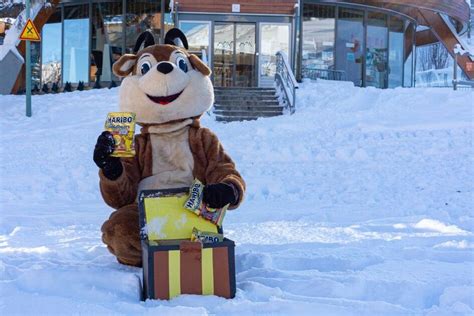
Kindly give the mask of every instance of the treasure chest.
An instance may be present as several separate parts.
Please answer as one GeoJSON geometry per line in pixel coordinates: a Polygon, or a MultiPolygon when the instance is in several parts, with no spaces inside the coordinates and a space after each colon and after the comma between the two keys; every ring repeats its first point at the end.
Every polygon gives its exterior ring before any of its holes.
{"type": "Polygon", "coordinates": [[[184,208],[184,204],[189,196],[189,188],[178,188],[180,189],[157,190],[144,190],[139,193],[139,212],[143,267],[143,299],[170,299],[181,294],[216,295],[227,298],[234,298],[236,289],[235,274],[234,241],[224,238],[222,242],[205,243],[190,241],[193,228],[209,232],[222,233],[222,229],[184,208]]]}

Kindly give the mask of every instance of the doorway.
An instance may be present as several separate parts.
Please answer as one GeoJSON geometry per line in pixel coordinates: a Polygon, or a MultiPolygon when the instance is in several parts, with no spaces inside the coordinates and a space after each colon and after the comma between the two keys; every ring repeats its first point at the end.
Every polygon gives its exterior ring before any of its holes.
{"type": "Polygon", "coordinates": [[[225,22],[214,22],[213,68],[214,84],[217,87],[255,87],[257,82],[256,77],[257,69],[256,46],[256,23],[225,22]]]}

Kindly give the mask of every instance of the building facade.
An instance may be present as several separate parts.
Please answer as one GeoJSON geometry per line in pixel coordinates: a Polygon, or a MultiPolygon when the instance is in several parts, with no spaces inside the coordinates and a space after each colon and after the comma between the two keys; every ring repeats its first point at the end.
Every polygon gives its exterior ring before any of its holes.
{"type": "Polygon", "coordinates": [[[416,47],[442,41],[449,52],[455,44],[443,23],[448,24],[450,33],[460,34],[468,24],[462,8],[467,4],[462,0],[445,1],[441,0],[422,1],[418,0],[345,0],[200,0],[159,1],[145,0],[65,0],[59,2],[47,18],[42,30],[42,42],[33,45],[33,80],[39,86],[56,83],[61,86],[68,82],[74,84],[81,82],[99,85],[106,85],[120,80],[112,75],[111,66],[122,54],[131,53],[138,35],[145,30],[151,30],[157,42],[161,42],[167,30],[178,26],[187,36],[191,52],[197,54],[213,70],[212,79],[216,87],[251,87],[272,85],[276,66],[276,52],[284,51],[298,78],[313,77],[352,81],[356,86],[384,88],[401,87],[411,87],[415,85],[416,47]]]}
{"type": "Polygon", "coordinates": [[[339,71],[344,80],[351,81],[357,86],[373,86],[379,88],[387,88],[403,86],[408,87],[413,86],[414,52],[416,22],[410,17],[393,11],[365,6],[344,4],[329,4],[316,1],[305,1],[302,8],[301,51],[301,75],[304,77],[314,71],[332,70],[339,71]]]}

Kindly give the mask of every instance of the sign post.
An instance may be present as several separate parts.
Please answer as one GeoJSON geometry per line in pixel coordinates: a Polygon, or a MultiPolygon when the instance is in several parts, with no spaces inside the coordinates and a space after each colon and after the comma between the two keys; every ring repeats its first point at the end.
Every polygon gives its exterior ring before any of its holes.
{"type": "MultiPolygon", "coordinates": [[[[31,118],[32,114],[31,101],[31,44],[30,40],[26,40],[26,79],[25,77],[26,83],[26,116],[31,118]]],[[[27,24],[25,25],[25,29],[30,19],[30,0],[26,0],[26,14],[27,24]]]]}
{"type": "Polygon", "coordinates": [[[31,101],[31,41],[40,41],[40,36],[38,31],[33,23],[30,19],[30,0],[26,0],[26,19],[27,21],[24,27],[20,36],[20,39],[26,41],[25,67],[26,69],[25,79],[26,85],[26,116],[30,117],[32,116],[31,101]]]}

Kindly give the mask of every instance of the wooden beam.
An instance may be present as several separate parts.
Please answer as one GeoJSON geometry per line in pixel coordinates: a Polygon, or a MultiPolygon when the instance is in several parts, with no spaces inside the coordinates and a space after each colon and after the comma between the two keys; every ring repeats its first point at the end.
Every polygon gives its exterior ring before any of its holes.
{"type": "Polygon", "coordinates": [[[438,38],[433,33],[431,30],[432,29],[428,29],[423,31],[418,31],[416,34],[416,46],[421,46],[433,44],[438,42],[438,38]]]}
{"type": "Polygon", "coordinates": [[[232,13],[232,4],[240,4],[240,13],[253,14],[273,14],[294,15],[294,5],[297,4],[297,0],[202,0],[198,1],[194,0],[180,0],[174,2],[179,2],[179,11],[182,12],[219,13],[232,13]]]}
{"type": "MultiPolygon", "coordinates": [[[[445,46],[451,56],[455,58],[454,48],[456,44],[459,44],[462,48],[462,44],[460,43],[455,35],[439,14],[434,12],[428,11],[423,11],[422,14],[427,24],[431,25],[431,30],[438,40],[440,42],[445,46]]],[[[474,70],[468,70],[467,64],[473,61],[467,56],[458,56],[458,64],[470,80],[474,80],[474,70]]]]}

